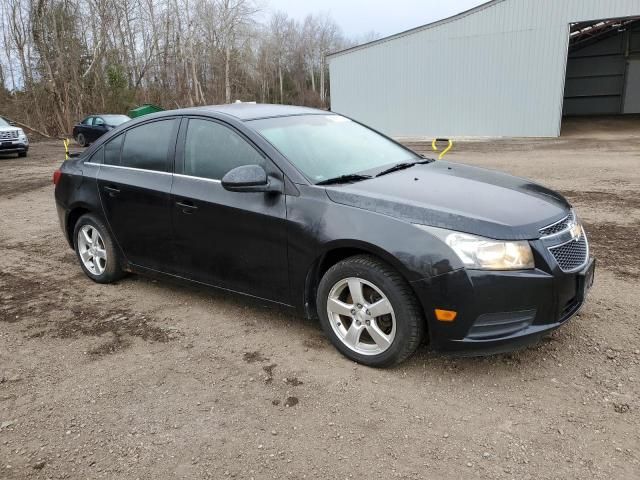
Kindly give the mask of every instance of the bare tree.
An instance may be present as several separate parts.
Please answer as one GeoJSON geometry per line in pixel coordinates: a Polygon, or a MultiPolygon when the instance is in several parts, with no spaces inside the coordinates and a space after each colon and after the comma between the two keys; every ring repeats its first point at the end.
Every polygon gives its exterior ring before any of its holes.
{"type": "Polygon", "coordinates": [[[79,117],[99,111],[124,112],[142,102],[153,102],[171,108],[209,103],[230,102],[237,98],[273,102],[327,106],[328,97],[326,53],[350,44],[329,15],[309,15],[300,23],[280,11],[265,18],[262,0],[3,0],[0,5],[0,114],[55,135],[67,133],[79,117]]]}

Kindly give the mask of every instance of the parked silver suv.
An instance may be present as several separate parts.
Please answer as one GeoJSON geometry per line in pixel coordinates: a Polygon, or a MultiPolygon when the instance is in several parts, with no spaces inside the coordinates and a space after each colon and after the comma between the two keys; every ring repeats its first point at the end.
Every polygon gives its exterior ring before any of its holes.
{"type": "Polygon", "coordinates": [[[17,153],[19,157],[26,157],[29,147],[29,141],[24,131],[20,128],[15,126],[4,118],[0,117],[0,154],[9,153],[17,153]]]}

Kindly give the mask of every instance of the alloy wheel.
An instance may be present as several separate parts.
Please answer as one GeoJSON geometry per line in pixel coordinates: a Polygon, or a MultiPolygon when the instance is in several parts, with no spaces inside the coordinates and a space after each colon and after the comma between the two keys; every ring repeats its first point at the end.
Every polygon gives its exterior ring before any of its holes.
{"type": "Polygon", "coordinates": [[[88,271],[95,275],[100,275],[105,271],[107,260],[107,255],[104,241],[98,230],[93,225],[85,225],[78,231],[78,251],[83,264],[88,271]]]}
{"type": "Polygon", "coordinates": [[[330,324],[337,337],[351,350],[362,355],[377,355],[383,353],[392,345],[396,332],[396,321],[394,311],[390,301],[379,288],[369,281],[355,277],[349,277],[341,280],[334,285],[330,291],[327,300],[327,311],[330,324]]]}

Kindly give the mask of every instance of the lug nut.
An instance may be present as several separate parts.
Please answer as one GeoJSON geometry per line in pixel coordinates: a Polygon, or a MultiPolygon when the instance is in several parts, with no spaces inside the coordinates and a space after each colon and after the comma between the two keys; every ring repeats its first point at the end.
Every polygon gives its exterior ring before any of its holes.
{"type": "Polygon", "coordinates": [[[359,327],[361,324],[362,323],[358,320],[357,319],[356,323],[359,327]]]}
{"type": "Polygon", "coordinates": [[[369,320],[365,320],[367,321],[365,322],[368,327],[370,325],[370,321],[369,320]]]}
{"type": "Polygon", "coordinates": [[[358,308],[362,308],[362,304],[357,304],[357,306],[358,308]]]}
{"type": "Polygon", "coordinates": [[[372,315],[371,314],[369,310],[366,310],[366,314],[368,315],[372,315]]]}
{"type": "Polygon", "coordinates": [[[351,312],[352,315],[355,315],[356,311],[355,309],[352,309],[351,312]]]}

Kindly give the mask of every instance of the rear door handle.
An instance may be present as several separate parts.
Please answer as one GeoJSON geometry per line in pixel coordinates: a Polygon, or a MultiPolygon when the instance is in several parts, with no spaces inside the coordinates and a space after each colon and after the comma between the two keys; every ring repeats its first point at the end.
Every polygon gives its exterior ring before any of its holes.
{"type": "Polygon", "coordinates": [[[113,197],[117,196],[120,192],[120,190],[114,186],[110,186],[108,185],[103,187],[106,192],[112,197],[113,197]]]}
{"type": "Polygon", "coordinates": [[[193,202],[186,200],[176,201],[176,205],[181,208],[183,213],[188,214],[196,213],[195,212],[198,208],[193,202]]]}

